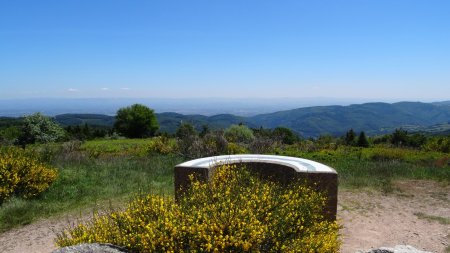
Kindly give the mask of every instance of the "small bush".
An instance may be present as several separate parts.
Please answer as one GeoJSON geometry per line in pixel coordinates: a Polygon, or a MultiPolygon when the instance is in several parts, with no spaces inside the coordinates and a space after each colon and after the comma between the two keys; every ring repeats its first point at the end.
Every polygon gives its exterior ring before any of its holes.
{"type": "Polygon", "coordinates": [[[14,195],[25,198],[31,198],[46,190],[55,179],[56,179],[57,175],[56,169],[47,166],[41,163],[27,154],[22,149],[10,147],[12,148],[0,149],[0,204],[8,198],[14,195]]]}
{"type": "Polygon", "coordinates": [[[225,130],[225,137],[229,142],[248,143],[246,144],[251,143],[251,141],[255,138],[252,130],[246,126],[244,125],[231,125],[230,127],[225,130]]]}
{"type": "Polygon", "coordinates": [[[206,183],[193,180],[190,188],[177,204],[172,198],[150,195],[139,198],[129,204],[126,210],[112,213],[102,216],[96,215],[91,222],[69,228],[58,235],[56,242],[60,247],[89,242],[110,243],[123,246],[134,252],[325,252],[338,252],[339,246],[337,223],[325,221],[322,212],[325,200],[323,195],[297,183],[287,187],[281,187],[274,183],[264,182],[253,176],[246,170],[226,165],[217,169],[210,182],[206,183]]]}
{"type": "Polygon", "coordinates": [[[226,154],[228,146],[228,143],[224,135],[223,131],[214,131],[216,132],[211,132],[207,133],[202,137],[205,149],[204,155],[202,156],[208,156],[226,154]]]}
{"type": "Polygon", "coordinates": [[[423,149],[429,151],[437,151],[445,153],[449,153],[450,151],[450,136],[437,136],[439,137],[434,137],[429,139],[423,146],[423,149]]]}
{"type": "Polygon", "coordinates": [[[168,138],[164,136],[159,136],[151,139],[149,143],[148,150],[149,153],[163,154],[167,154],[174,153],[174,152],[176,148],[176,142],[171,140],[168,138]]]}
{"type": "Polygon", "coordinates": [[[65,132],[63,128],[55,122],[52,118],[45,116],[40,113],[35,113],[24,118],[24,123],[21,130],[21,134],[17,140],[19,144],[24,146],[28,144],[39,143],[49,143],[58,141],[63,139],[65,135],[65,132]]]}
{"type": "Polygon", "coordinates": [[[390,161],[395,160],[400,161],[404,161],[406,157],[407,153],[405,150],[398,148],[373,148],[375,149],[367,150],[367,154],[369,159],[375,161],[390,161]]]}
{"type": "Polygon", "coordinates": [[[189,135],[191,136],[186,136],[180,139],[177,139],[177,149],[180,153],[180,154],[186,158],[194,159],[197,158],[201,157],[204,152],[204,147],[202,139],[197,135],[189,135]]]}
{"type": "Polygon", "coordinates": [[[250,152],[244,147],[236,143],[228,143],[227,150],[227,154],[246,154],[250,152]]]}
{"type": "Polygon", "coordinates": [[[183,124],[177,131],[177,145],[179,153],[186,158],[191,158],[191,159],[208,156],[218,155],[227,153],[228,143],[224,136],[223,131],[216,131],[212,132],[207,129],[202,132],[202,135],[198,135],[195,131],[192,126],[187,124],[183,124]]]}
{"type": "Polygon", "coordinates": [[[258,154],[270,153],[271,151],[275,150],[276,147],[281,146],[279,143],[270,138],[264,137],[256,137],[250,145],[249,148],[251,152],[251,153],[258,154]]]}

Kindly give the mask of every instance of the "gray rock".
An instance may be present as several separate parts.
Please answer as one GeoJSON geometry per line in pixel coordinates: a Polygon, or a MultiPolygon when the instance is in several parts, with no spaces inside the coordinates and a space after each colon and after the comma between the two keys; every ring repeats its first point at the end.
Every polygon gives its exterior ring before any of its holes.
{"type": "Polygon", "coordinates": [[[51,253],[132,253],[121,247],[110,244],[105,244],[93,243],[91,244],[82,244],[71,246],[66,247],[55,250],[51,253]]]}
{"type": "MultiPolygon", "coordinates": [[[[383,247],[378,249],[374,249],[370,251],[367,251],[366,253],[431,253],[433,252],[423,251],[419,250],[411,246],[407,245],[398,245],[393,248],[391,248],[383,247]]],[[[365,252],[360,251],[356,252],[357,253],[363,253],[365,252]]]]}

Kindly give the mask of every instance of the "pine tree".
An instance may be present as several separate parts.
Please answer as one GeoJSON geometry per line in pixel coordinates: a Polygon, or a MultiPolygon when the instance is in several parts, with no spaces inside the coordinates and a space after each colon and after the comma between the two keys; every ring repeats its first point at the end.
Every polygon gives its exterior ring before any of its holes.
{"type": "Polygon", "coordinates": [[[355,142],[356,135],[353,129],[348,130],[345,136],[345,140],[344,138],[345,145],[352,146],[356,143],[355,142]]]}
{"type": "Polygon", "coordinates": [[[365,131],[361,131],[357,141],[357,146],[362,147],[368,147],[369,145],[369,143],[364,132],[365,131]]]}

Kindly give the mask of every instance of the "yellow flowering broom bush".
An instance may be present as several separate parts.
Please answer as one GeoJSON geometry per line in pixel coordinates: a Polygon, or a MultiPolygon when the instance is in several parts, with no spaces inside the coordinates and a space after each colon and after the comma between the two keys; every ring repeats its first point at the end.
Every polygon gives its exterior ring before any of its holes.
{"type": "Polygon", "coordinates": [[[89,242],[111,243],[125,247],[133,252],[318,252],[323,253],[339,251],[338,224],[328,221],[321,215],[325,200],[322,195],[301,184],[293,184],[284,188],[272,182],[264,181],[253,175],[246,169],[230,165],[217,168],[210,182],[200,182],[192,178],[191,188],[176,203],[173,198],[151,195],[135,199],[124,211],[118,211],[103,215],[96,215],[90,222],[68,228],[57,236],[56,242],[60,247],[89,242]]]}
{"type": "Polygon", "coordinates": [[[31,154],[27,153],[19,148],[11,147],[9,148],[0,148],[0,204],[8,198],[14,195],[25,198],[31,198],[46,190],[57,177],[57,170],[46,165],[33,158],[31,154]]]}

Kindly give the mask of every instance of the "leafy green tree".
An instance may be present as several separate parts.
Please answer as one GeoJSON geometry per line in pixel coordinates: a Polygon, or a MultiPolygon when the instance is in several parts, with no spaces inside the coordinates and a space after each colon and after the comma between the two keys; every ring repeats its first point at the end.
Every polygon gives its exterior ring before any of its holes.
{"type": "Polygon", "coordinates": [[[116,120],[114,124],[114,127],[118,133],[125,136],[129,138],[142,138],[154,136],[159,127],[156,117],[153,110],[143,105],[139,104],[135,104],[128,107],[122,108],[117,111],[116,120]]]}
{"type": "Polygon", "coordinates": [[[40,113],[35,113],[24,118],[22,129],[22,133],[17,142],[21,145],[36,143],[46,143],[58,141],[63,139],[65,135],[64,129],[56,123],[49,117],[45,116],[40,113]]]}
{"type": "Polygon", "coordinates": [[[427,140],[427,138],[424,134],[418,133],[414,133],[416,134],[410,135],[408,137],[407,142],[408,146],[416,148],[419,148],[425,144],[427,140]]]}
{"type": "Polygon", "coordinates": [[[249,143],[255,138],[252,130],[246,126],[242,124],[238,125],[232,125],[228,128],[225,131],[225,137],[228,141],[232,142],[249,143]]]}
{"type": "Polygon", "coordinates": [[[255,137],[260,138],[272,138],[273,136],[273,130],[267,128],[263,128],[262,126],[259,128],[252,128],[253,134],[254,132],[255,137]]]}
{"type": "Polygon", "coordinates": [[[183,139],[190,138],[193,136],[197,136],[198,134],[193,125],[189,123],[182,123],[176,132],[176,136],[180,139],[183,139]]]}
{"type": "Polygon", "coordinates": [[[401,128],[399,129],[395,129],[395,130],[391,137],[391,143],[397,146],[401,146],[406,144],[408,140],[407,131],[401,128]]]}
{"type": "Polygon", "coordinates": [[[386,144],[391,143],[391,135],[389,134],[385,134],[387,135],[383,135],[374,137],[373,142],[375,144],[386,144]]]}
{"type": "Polygon", "coordinates": [[[277,127],[273,130],[272,134],[274,138],[281,140],[282,143],[285,144],[289,144],[287,145],[293,144],[299,140],[299,138],[291,129],[284,127],[277,127]]]}
{"type": "Polygon", "coordinates": [[[357,141],[357,146],[362,147],[369,147],[369,143],[365,134],[364,131],[361,131],[357,141]]]}

